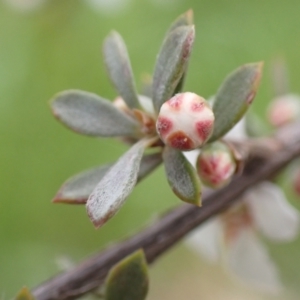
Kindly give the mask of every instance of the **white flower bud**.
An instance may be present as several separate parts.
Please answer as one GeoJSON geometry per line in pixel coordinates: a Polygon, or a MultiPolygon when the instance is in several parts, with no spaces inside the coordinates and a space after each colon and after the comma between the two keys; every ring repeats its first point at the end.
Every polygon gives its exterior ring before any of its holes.
{"type": "Polygon", "coordinates": [[[300,117],[300,98],[298,95],[292,94],[288,94],[276,98],[271,102],[268,111],[268,119],[271,124],[276,127],[279,127],[296,120],[296,119],[300,117]]]}
{"type": "Polygon", "coordinates": [[[228,146],[220,142],[215,142],[204,147],[198,157],[196,165],[197,171],[200,178],[205,184],[213,188],[219,188],[224,186],[229,183],[236,170],[236,163],[231,150],[228,146]]]}
{"type": "Polygon", "coordinates": [[[187,92],[176,95],[162,105],[157,121],[156,126],[157,131],[160,137],[165,144],[182,151],[189,151],[201,147],[209,138],[212,133],[214,122],[214,115],[210,107],[203,97],[201,97],[193,93],[187,92]]]}

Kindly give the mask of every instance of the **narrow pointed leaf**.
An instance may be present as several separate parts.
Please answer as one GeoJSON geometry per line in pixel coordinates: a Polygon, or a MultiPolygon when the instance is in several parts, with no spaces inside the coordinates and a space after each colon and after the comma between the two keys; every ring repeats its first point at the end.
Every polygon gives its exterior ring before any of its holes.
{"type": "Polygon", "coordinates": [[[162,163],[162,154],[160,153],[152,153],[154,154],[145,155],[142,159],[139,171],[138,178],[138,182],[139,182],[143,179],[157,167],[162,163]]]}
{"type": "MultiPolygon", "coordinates": [[[[64,183],[52,201],[56,203],[79,204],[85,204],[89,196],[93,191],[97,185],[105,175],[113,164],[107,164],[102,166],[101,166],[87,170],[76,175],[72,177],[64,183]]],[[[159,165],[162,161],[161,153],[153,153],[155,154],[145,155],[142,159],[138,175],[138,182],[142,180],[145,177],[159,165]]]]}
{"type": "Polygon", "coordinates": [[[131,66],[126,46],[122,38],[118,33],[113,31],[109,36],[105,39],[103,49],[105,62],[111,79],[117,90],[126,103],[130,108],[138,108],[138,98],[135,85],[131,66]]]}
{"type": "Polygon", "coordinates": [[[182,200],[189,203],[194,205],[201,206],[201,184],[195,169],[193,167],[181,152],[177,150],[170,147],[166,147],[163,154],[163,157],[167,178],[170,185],[175,194],[182,200]]]}
{"type": "Polygon", "coordinates": [[[60,189],[52,201],[52,202],[57,203],[80,204],[85,204],[89,196],[95,188],[100,181],[105,175],[113,164],[107,164],[101,166],[84,171],[72,177],[65,182],[60,189]]]}
{"type": "Polygon", "coordinates": [[[152,91],[154,106],[157,113],[160,109],[161,105],[173,95],[174,91],[186,68],[194,40],[195,34],[194,26],[181,26],[168,33],[164,41],[157,60],[154,72],[152,91]]]}
{"type": "Polygon", "coordinates": [[[33,300],[35,299],[27,287],[23,287],[16,296],[15,299],[16,300],[33,300]]]}
{"type": "Polygon", "coordinates": [[[55,96],[55,97],[51,104],[54,116],[69,128],[79,133],[92,136],[101,136],[105,137],[114,136],[135,136],[138,131],[138,124],[129,116],[117,108],[110,102],[92,93],[76,90],[70,90],[62,92],[55,96]]]}
{"type": "Polygon", "coordinates": [[[191,9],[186,12],[178,17],[171,25],[168,31],[169,33],[175,29],[181,26],[184,26],[193,25],[193,10],[191,9]]]}
{"type": "Polygon", "coordinates": [[[217,140],[225,134],[243,117],[253,100],[256,94],[260,81],[263,63],[254,63],[242,66],[229,75],[225,80],[219,89],[215,97],[213,105],[213,110],[215,117],[214,131],[209,141],[210,142],[217,140]]]}
{"type": "MultiPolygon", "coordinates": [[[[152,76],[146,73],[147,74],[143,74],[141,78],[141,86],[140,91],[141,89],[141,94],[152,99],[152,76]]],[[[152,105],[153,107],[153,104],[152,105]]]]}
{"type": "MultiPolygon", "coordinates": [[[[193,25],[193,9],[192,11],[191,9],[186,12],[178,17],[171,25],[169,29],[169,33],[175,29],[181,26],[184,26],[193,25]]],[[[174,95],[181,92],[183,89],[184,84],[186,76],[187,68],[188,68],[188,64],[187,64],[183,73],[173,93],[174,95]]]]}
{"type": "Polygon", "coordinates": [[[147,263],[145,257],[143,250],[139,250],[123,259],[111,269],[107,277],[105,285],[105,300],[143,300],[147,297],[149,283],[147,263]]]}
{"type": "MultiPolygon", "coordinates": [[[[173,94],[174,95],[181,92],[183,89],[184,84],[185,82],[186,72],[187,71],[185,70],[176,87],[173,94]]],[[[187,69],[188,66],[186,66],[186,69],[187,69]]]]}
{"type": "Polygon", "coordinates": [[[86,205],[88,214],[95,227],[98,228],[111,218],[120,208],[124,203],[127,197],[132,191],[137,181],[138,174],[142,157],[147,144],[143,139],[130,148],[109,170],[98,184],[89,197],[86,205]]]}

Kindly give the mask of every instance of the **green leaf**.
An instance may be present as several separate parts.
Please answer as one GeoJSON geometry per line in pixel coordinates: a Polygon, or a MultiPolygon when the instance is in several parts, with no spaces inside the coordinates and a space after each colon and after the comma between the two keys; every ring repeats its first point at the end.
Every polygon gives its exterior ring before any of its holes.
{"type": "Polygon", "coordinates": [[[196,205],[201,207],[201,184],[196,171],[193,167],[181,152],[177,150],[170,147],[165,147],[163,154],[163,159],[166,173],[168,181],[174,193],[182,200],[188,203],[196,205]]]}
{"type": "Polygon", "coordinates": [[[94,94],[77,90],[69,90],[57,94],[51,104],[54,116],[69,128],[79,133],[92,136],[101,136],[105,137],[114,136],[136,136],[138,129],[138,123],[134,121],[134,119],[115,107],[112,103],[94,94]]]}
{"type": "Polygon", "coordinates": [[[176,87],[173,94],[174,95],[179,93],[182,92],[185,81],[187,66],[186,67],[186,68],[176,87]]]}
{"type": "Polygon", "coordinates": [[[193,25],[193,10],[191,9],[186,12],[178,17],[171,25],[168,31],[168,33],[169,33],[175,29],[181,26],[184,26],[193,25]]]}
{"type": "MultiPolygon", "coordinates": [[[[89,196],[93,191],[102,178],[103,178],[113,164],[108,164],[87,170],[76,175],[72,177],[64,183],[52,201],[55,203],[80,204],[85,204],[89,196]]],[[[138,178],[138,182],[142,180],[145,177],[159,165],[162,161],[161,153],[155,153],[153,154],[145,155],[142,159],[139,171],[138,178]]]]}
{"type": "MultiPolygon", "coordinates": [[[[171,25],[169,29],[169,33],[175,29],[181,26],[184,26],[193,25],[193,9],[192,11],[191,9],[186,12],[178,17],[171,25]]],[[[174,95],[181,92],[183,89],[184,84],[186,76],[187,68],[188,68],[188,64],[187,64],[183,73],[173,93],[174,95]]]]}
{"type": "Polygon", "coordinates": [[[259,63],[247,64],[242,66],[229,75],[225,80],[219,89],[215,97],[213,105],[213,110],[215,117],[214,130],[209,142],[217,140],[225,134],[243,117],[253,100],[256,94],[260,81],[263,63],[259,63]]]}
{"type": "Polygon", "coordinates": [[[95,227],[98,228],[108,221],[120,208],[124,203],[127,197],[132,191],[137,181],[140,165],[144,150],[148,145],[145,140],[141,140],[130,148],[109,170],[98,184],[89,197],[86,204],[88,214],[95,227]]]}
{"type": "Polygon", "coordinates": [[[65,182],[60,189],[52,201],[52,202],[57,203],[80,204],[85,204],[89,196],[100,181],[108,171],[113,164],[107,164],[101,166],[84,171],[72,177],[65,182]]]}
{"type": "Polygon", "coordinates": [[[195,35],[194,26],[190,25],[191,26],[181,26],[168,33],[164,41],[157,60],[154,72],[152,91],[153,98],[153,102],[156,112],[159,112],[161,105],[172,96],[186,68],[193,44],[195,35]]]}
{"type": "Polygon", "coordinates": [[[140,166],[138,177],[138,182],[139,182],[147,176],[157,167],[162,163],[162,154],[160,153],[152,153],[154,154],[149,154],[144,156],[142,159],[140,166]]]}
{"type": "Polygon", "coordinates": [[[107,277],[105,285],[105,300],[143,300],[147,297],[149,282],[148,275],[148,271],[147,264],[143,250],[141,249],[128,256],[113,267],[110,271],[107,277]]]}
{"type": "Polygon", "coordinates": [[[15,299],[16,300],[33,300],[35,299],[28,288],[27,287],[23,287],[16,296],[15,299]]]}
{"type": "Polygon", "coordinates": [[[130,108],[138,108],[138,98],[135,85],[131,66],[126,46],[122,38],[119,33],[114,31],[105,39],[103,49],[105,62],[111,79],[116,88],[120,95],[126,103],[130,108]]]}

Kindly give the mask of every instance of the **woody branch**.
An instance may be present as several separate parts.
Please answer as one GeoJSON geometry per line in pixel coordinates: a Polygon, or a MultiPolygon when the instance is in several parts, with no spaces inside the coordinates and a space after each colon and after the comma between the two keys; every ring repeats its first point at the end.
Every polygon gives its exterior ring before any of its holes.
{"type": "Polygon", "coordinates": [[[148,262],[151,263],[177,243],[187,234],[210,218],[225,210],[232,204],[237,201],[244,192],[256,184],[273,176],[295,158],[300,155],[300,144],[299,123],[295,123],[283,128],[282,128],[273,136],[257,140],[250,140],[244,144],[237,145],[240,149],[242,156],[247,157],[244,170],[242,175],[237,177],[226,187],[216,191],[205,191],[203,197],[203,206],[200,208],[186,204],[172,210],[164,215],[161,219],[139,233],[126,240],[120,242],[111,247],[104,250],[92,257],[87,259],[72,269],[56,276],[42,283],[32,290],[33,294],[37,300],[67,300],[77,298],[92,291],[103,284],[105,278],[111,267],[127,255],[140,248],[143,248],[148,262]]]}

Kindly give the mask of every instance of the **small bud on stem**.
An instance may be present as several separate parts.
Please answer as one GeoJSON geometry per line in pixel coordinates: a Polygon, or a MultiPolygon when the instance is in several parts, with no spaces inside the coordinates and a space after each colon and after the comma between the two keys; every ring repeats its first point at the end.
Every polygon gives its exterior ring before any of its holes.
{"type": "Polygon", "coordinates": [[[157,121],[156,126],[157,131],[160,137],[165,144],[173,148],[183,151],[188,151],[202,146],[208,139],[212,133],[214,121],[214,115],[210,107],[203,97],[201,97],[193,93],[188,92],[177,94],[162,105],[157,121]]]}
{"type": "Polygon", "coordinates": [[[275,127],[279,127],[287,124],[295,120],[300,117],[300,97],[297,95],[292,94],[288,94],[276,98],[272,101],[269,107],[268,112],[268,119],[271,124],[275,127]]]}
{"type": "Polygon", "coordinates": [[[213,188],[219,188],[224,186],[229,183],[236,169],[236,163],[234,159],[230,148],[226,145],[220,142],[215,142],[204,147],[198,157],[196,165],[199,177],[205,184],[213,188]]]}

